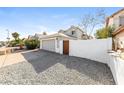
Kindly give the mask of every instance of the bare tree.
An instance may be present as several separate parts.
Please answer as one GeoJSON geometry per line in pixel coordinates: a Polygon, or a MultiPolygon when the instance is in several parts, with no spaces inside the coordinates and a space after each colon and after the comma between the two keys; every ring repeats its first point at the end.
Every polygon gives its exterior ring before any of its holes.
{"type": "Polygon", "coordinates": [[[81,23],[79,25],[85,32],[88,36],[91,36],[95,28],[96,27],[98,26],[102,26],[105,22],[106,15],[104,9],[100,9],[102,8],[98,9],[94,14],[92,13],[90,13],[83,15],[81,23]]]}

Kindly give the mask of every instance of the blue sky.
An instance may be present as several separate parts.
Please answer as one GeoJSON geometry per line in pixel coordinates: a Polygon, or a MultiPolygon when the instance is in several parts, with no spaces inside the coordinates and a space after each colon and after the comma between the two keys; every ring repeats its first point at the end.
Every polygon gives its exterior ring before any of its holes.
{"type": "MultiPolygon", "coordinates": [[[[35,33],[42,33],[44,31],[48,32],[50,34],[56,32],[61,29],[66,29],[72,25],[78,25],[81,21],[81,17],[85,14],[90,13],[94,13],[99,9],[97,8],[82,8],[56,8],[42,8],[44,7],[38,8],[32,8],[28,7],[30,8],[0,8],[0,41],[2,40],[6,40],[7,34],[6,28],[7,29],[9,29],[10,33],[14,32],[18,32],[19,33],[21,37],[27,37],[29,35],[33,35],[35,33]]],[[[121,9],[123,8],[119,7],[115,7],[117,8],[104,8],[107,15],[108,16],[121,9]]]]}

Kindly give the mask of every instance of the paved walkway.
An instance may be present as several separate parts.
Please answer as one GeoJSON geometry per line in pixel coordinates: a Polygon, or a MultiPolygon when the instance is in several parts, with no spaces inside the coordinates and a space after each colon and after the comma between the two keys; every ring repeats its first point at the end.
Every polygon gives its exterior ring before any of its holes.
{"type": "Polygon", "coordinates": [[[104,84],[108,85],[115,84],[110,70],[107,65],[90,60],[81,58],[74,57],[70,57],[65,55],[61,55],[54,53],[43,51],[27,51],[25,52],[12,54],[4,56],[0,56],[0,67],[1,65],[0,72],[0,84],[60,84],[73,84],[90,85],[88,84],[96,85],[101,84],[99,85],[104,85],[104,84]]]}
{"type": "Polygon", "coordinates": [[[22,62],[27,61],[27,59],[31,59],[33,59],[37,57],[36,55],[32,55],[32,52],[35,51],[39,51],[37,50],[31,50],[29,51],[25,51],[14,53],[12,53],[4,55],[0,55],[0,68],[3,67],[14,64],[22,62]],[[26,58],[27,58],[26,60],[25,58],[22,54],[24,53],[28,55],[27,56],[26,58]],[[31,54],[30,55],[30,53],[31,53],[31,54]]]}

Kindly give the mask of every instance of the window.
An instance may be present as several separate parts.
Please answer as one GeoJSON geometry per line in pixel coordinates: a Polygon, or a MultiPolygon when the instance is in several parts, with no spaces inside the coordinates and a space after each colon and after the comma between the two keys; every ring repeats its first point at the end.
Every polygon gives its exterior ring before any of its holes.
{"type": "Polygon", "coordinates": [[[76,34],[75,33],[75,31],[72,31],[72,35],[76,34]]]}
{"type": "Polygon", "coordinates": [[[124,26],[124,16],[120,16],[120,26],[124,26]]]}

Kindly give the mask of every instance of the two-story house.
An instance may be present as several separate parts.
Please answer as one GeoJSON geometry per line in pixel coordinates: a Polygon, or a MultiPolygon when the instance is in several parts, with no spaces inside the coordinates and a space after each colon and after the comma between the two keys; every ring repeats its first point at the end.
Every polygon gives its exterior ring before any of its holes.
{"type": "Polygon", "coordinates": [[[106,26],[115,26],[116,29],[115,30],[113,33],[113,37],[116,39],[123,40],[124,42],[124,8],[120,10],[108,17],[106,22],[106,26]]]}
{"type": "Polygon", "coordinates": [[[40,49],[42,49],[50,51],[59,53],[62,48],[59,44],[63,43],[64,46],[66,43],[66,48],[64,48],[62,49],[66,49],[64,50],[68,49],[69,44],[69,40],[79,40],[86,39],[84,40],[89,39],[88,35],[83,32],[80,28],[75,26],[72,26],[66,30],[60,30],[56,33],[55,34],[47,35],[43,37],[40,38],[40,49]]]}
{"type": "Polygon", "coordinates": [[[114,48],[115,50],[119,49],[123,49],[124,47],[124,8],[116,12],[110,16],[108,18],[106,22],[106,26],[115,26],[115,32],[114,30],[112,34],[113,36],[114,44],[114,48]]]}
{"type": "Polygon", "coordinates": [[[81,30],[83,29],[79,29],[81,28],[74,26],[72,26],[66,30],[61,30],[57,32],[60,33],[61,33],[73,38],[80,39],[88,39],[88,35],[85,33],[83,33],[85,32],[81,30]]]}

